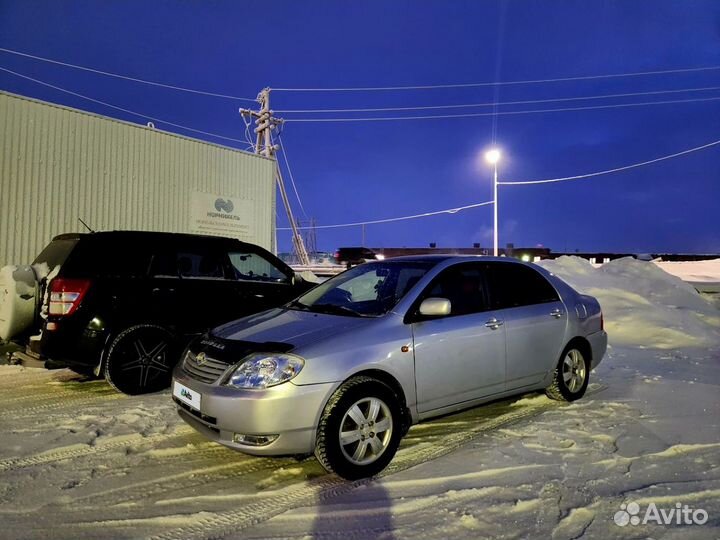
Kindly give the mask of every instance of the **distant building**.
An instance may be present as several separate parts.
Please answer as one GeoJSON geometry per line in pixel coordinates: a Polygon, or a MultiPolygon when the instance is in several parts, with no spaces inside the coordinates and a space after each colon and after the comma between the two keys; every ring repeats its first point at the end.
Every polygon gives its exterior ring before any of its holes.
{"type": "MultiPolygon", "coordinates": [[[[554,259],[564,256],[573,256],[585,259],[594,264],[601,264],[625,257],[630,257],[641,260],[661,259],[665,261],[690,261],[707,260],[720,258],[720,254],[684,254],[662,253],[634,253],[612,252],[554,252],[548,247],[516,247],[511,242],[503,248],[498,248],[499,256],[511,257],[530,262],[535,262],[545,259],[554,259]]],[[[375,247],[371,248],[349,247],[339,248],[338,252],[363,249],[375,254],[375,258],[391,258],[412,255],[470,255],[493,256],[493,247],[480,247],[478,243],[471,247],[437,247],[435,243],[431,243],[429,247],[375,247]]],[[[348,261],[338,261],[344,263],[348,261]]]]}

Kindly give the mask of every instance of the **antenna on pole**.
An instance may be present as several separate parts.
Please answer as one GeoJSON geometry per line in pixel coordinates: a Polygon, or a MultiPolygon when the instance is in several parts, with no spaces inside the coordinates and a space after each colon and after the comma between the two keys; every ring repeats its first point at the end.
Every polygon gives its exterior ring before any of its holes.
{"type": "Polygon", "coordinates": [[[273,117],[273,112],[270,108],[270,88],[266,86],[258,95],[257,100],[260,105],[260,111],[255,111],[241,108],[239,111],[241,115],[255,118],[256,129],[254,130],[256,134],[255,153],[275,160],[276,180],[292,231],[293,246],[298,256],[299,264],[307,266],[311,263],[302,238],[297,227],[286,191],[279,163],[276,157],[276,153],[279,147],[272,142],[272,131],[278,127],[284,120],[273,117]]]}

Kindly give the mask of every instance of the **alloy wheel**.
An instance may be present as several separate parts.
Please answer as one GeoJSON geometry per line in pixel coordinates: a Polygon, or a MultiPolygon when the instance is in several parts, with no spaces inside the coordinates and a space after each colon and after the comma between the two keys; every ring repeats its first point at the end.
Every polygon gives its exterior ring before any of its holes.
{"type": "Polygon", "coordinates": [[[575,393],[582,388],[586,377],[586,373],[585,360],[580,351],[576,349],[571,349],[565,356],[562,367],[562,376],[566,387],[571,393],[575,393]]]}
{"type": "Polygon", "coordinates": [[[347,410],[340,424],[339,438],[341,451],[347,460],[356,465],[367,465],[377,460],[383,453],[391,442],[393,427],[392,415],[387,404],[377,397],[362,398],[356,402],[347,410]]]}

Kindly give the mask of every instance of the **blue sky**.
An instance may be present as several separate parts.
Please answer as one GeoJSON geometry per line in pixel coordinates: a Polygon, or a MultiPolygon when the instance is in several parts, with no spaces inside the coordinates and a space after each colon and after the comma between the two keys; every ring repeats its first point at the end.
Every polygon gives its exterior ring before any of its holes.
{"type": "MultiPolygon", "coordinates": [[[[713,1],[553,1],[235,2],[45,2],[0,0],[0,47],[153,81],[252,98],[263,88],[401,86],[525,80],[720,66],[720,3],[713,1]]],[[[501,180],[524,180],[582,174],[648,160],[720,139],[720,100],[650,106],[487,117],[387,122],[287,123],[282,136],[305,209],[321,225],[387,218],[460,206],[492,199],[491,169],[478,158],[495,139],[505,154],[499,168],[501,180]]],[[[645,167],[582,181],[536,186],[502,186],[500,190],[500,242],[526,246],[542,244],[558,251],[578,249],[641,252],[720,252],[720,147],[645,167]]],[[[491,87],[383,92],[272,92],[274,110],[419,106],[531,100],[720,86],[720,69],[700,72],[491,87]]],[[[236,109],[249,104],[147,86],[0,53],[0,66],[141,113],[226,136],[242,138],[244,127],[236,109]]],[[[470,246],[475,242],[492,245],[492,206],[452,214],[365,228],[367,246],[470,246]]],[[[0,89],[140,123],[138,118],[0,72],[0,89]]],[[[318,247],[328,250],[361,242],[360,227],[317,231],[318,247]]],[[[720,97],[716,91],[572,102],[572,106],[720,97]]],[[[562,103],[499,107],[500,111],[567,107],[562,103]]],[[[290,249],[289,233],[279,234],[280,249],[290,249]]],[[[321,115],[277,113],[286,119],[321,115]]],[[[157,121],[157,128],[183,132],[157,121]]],[[[287,224],[281,207],[278,226],[287,224]]],[[[493,108],[475,108],[469,112],[488,112],[493,108]]]]}

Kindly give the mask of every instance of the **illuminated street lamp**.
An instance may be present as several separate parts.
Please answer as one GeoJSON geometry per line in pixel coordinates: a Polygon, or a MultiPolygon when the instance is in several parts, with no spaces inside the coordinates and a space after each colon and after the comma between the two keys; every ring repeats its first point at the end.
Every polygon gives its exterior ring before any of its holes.
{"type": "Polygon", "coordinates": [[[493,184],[494,192],[493,204],[494,210],[494,256],[498,257],[498,181],[497,164],[500,159],[501,154],[499,149],[494,148],[485,153],[485,159],[489,164],[493,165],[494,171],[494,180],[493,184]]]}

